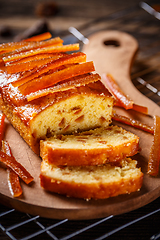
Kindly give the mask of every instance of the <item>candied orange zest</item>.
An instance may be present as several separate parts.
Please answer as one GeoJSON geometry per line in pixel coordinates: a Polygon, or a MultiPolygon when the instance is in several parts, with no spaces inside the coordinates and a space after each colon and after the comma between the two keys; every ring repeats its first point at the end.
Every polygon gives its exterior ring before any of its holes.
{"type": "Polygon", "coordinates": [[[50,62],[47,64],[43,66],[38,67],[29,71],[28,73],[23,75],[15,81],[11,83],[14,87],[18,87],[23,84],[26,83],[31,80],[38,77],[44,73],[49,72],[50,69],[54,71],[54,70],[63,65],[68,64],[84,62],[86,61],[86,55],[83,53],[72,53],[74,54],[66,55],[68,54],[63,55],[61,54],[54,59],[50,59],[50,62]]]}
{"type": "Polygon", "coordinates": [[[159,116],[155,116],[154,121],[154,136],[153,143],[151,147],[149,159],[148,164],[148,174],[152,176],[157,176],[159,172],[160,156],[160,118],[159,116]]]}
{"type": "Polygon", "coordinates": [[[11,62],[6,64],[7,66],[10,65],[20,63],[25,63],[30,61],[44,59],[49,58],[53,58],[51,59],[55,58],[56,60],[57,56],[62,56],[66,54],[67,53],[41,53],[43,54],[39,54],[27,57],[20,59],[14,60],[16,61],[11,61],[11,62]]]}
{"type": "Polygon", "coordinates": [[[64,91],[73,88],[77,86],[79,86],[100,80],[100,78],[99,74],[88,74],[90,73],[74,77],[69,79],[63,83],[61,84],[59,84],[53,87],[46,88],[30,94],[25,97],[27,97],[27,101],[29,102],[34,100],[48,95],[58,91],[64,91]]]}
{"type": "Polygon", "coordinates": [[[0,44],[0,52],[2,58],[4,53],[4,56],[6,55],[5,52],[6,53],[17,50],[18,49],[28,46],[28,42],[11,42],[7,43],[4,43],[0,44]]]}
{"type": "Polygon", "coordinates": [[[8,74],[12,74],[25,71],[31,70],[35,68],[39,68],[43,66],[47,66],[45,65],[57,59],[58,59],[63,55],[61,54],[58,55],[53,57],[41,59],[29,61],[30,62],[19,63],[13,64],[6,66],[6,70],[8,74]]]}
{"type": "Polygon", "coordinates": [[[64,41],[61,38],[57,37],[45,41],[35,42],[19,41],[21,42],[12,42],[0,44],[0,51],[1,57],[3,57],[20,52],[28,49],[28,50],[32,48],[38,48],[38,46],[44,47],[43,46],[51,45],[59,43],[61,43],[64,41]]]}
{"type": "MultiPolygon", "coordinates": [[[[38,70],[38,67],[35,67],[35,68],[28,71],[23,72],[19,72],[21,73],[17,79],[12,82],[12,85],[15,87],[17,87],[33,79],[34,78],[39,76],[40,74],[38,70]]],[[[61,57],[67,55],[63,53],[59,53],[57,54],[53,57],[50,57],[50,63],[53,59],[53,61],[59,59],[61,57]]]]}
{"type": "Polygon", "coordinates": [[[52,36],[50,32],[46,32],[41,34],[25,39],[21,41],[23,41],[27,42],[28,41],[40,41],[48,39],[52,37],[52,36]]]}
{"type": "MultiPolygon", "coordinates": [[[[7,170],[8,174],[8,183],[9,189],[13,197],[19,197],[22,193],[22,189],[20,184],[19,177],[12,169],[8,168],[7,170]]],[[[7,141],[2,141],[2,151],[7,154],[7,155],[12,157],[13,156],[9,145],[7,141]]]]}
{"type": "MultiPolygon", "coordinates": [[[[57,60],[56,58],[54,58],[35,60],[30,62],[18,64],[16,64],[9,66],[6,67],[8,73],[11,74],[18,72],[25,71],[27,71],[35,68],[36,66],[38,69],[35,74],[36,74],[36,76],[43,74],[43,73],[48,71],[49,69],[53,69],[65,64],[75,63],[84,62],[86,61],[86,55],[83,53],[81,53],[77,52],[79,53],[68,54],[70,55],[62,56],[61,58],[57,56],[57,60]]],[[[33,73],[33,77],[35,77],[34,75],[33,73]]],[[[32,75],[32,72],[31,73],[32,75]]]]}
{"type": "Polygon", "coordinates": [[[27,42],[26,45],[22,46],[21,48],[17,47],[17,49],[10,51],[9,51],[5,53],[0,55],[0,57],[4,59],[5,62],[9,63],[14,60],[11,59],[15,57],[14,56],[25,54],[27,52],[47,47],[58,46],[62,46],[63,44],[63,40],[58,37],[56,38],[54,38],[46,41],[36,42],[27,42]],[[9,60],[6,60],[7,59],[9,60]]]}
{"type": "Polygon", "coordinates": [[[17,162],[13,156],[9,156],[5,153],[1,151],[0,152],[0,161],[4,163],[7,167],[11,168],[23,181],[28,184],[32,181],[33,181],[33,178],[27,170],[18,162],[17,162]]]}
{"type": "Polygon", "coordinates": [[[4,141],[3,139],[2,144],[2,149],[1,150],[9,156],[13,157],[13,155],[10,147],[8,141],[4,141]]]}
{"type": "Polygon", "coordinates": [[[46,64],[52,60],[49,58],[47,59],[34,60],[29,62],[19,63],[13,64],[6,66],[6,70],[8,74],[12,74],[16,73],[30,70],[36,68],[37,66],[41,66],[45,64],[46,64]]]}
{"type": "Polygon", "coordinates": [[[127,110],[128,109],[132,109],[133,107],[133,101],[128,98],[120,88],[113,77],[111,76],[113,75],[107,74],[108,75],[104,74],[103,74],[101,81],[102,81],[102,82],[112,95],[116,98],[117,102],[127,110]]]}
{"type": "Polygon", "coordinates": [[[19,177],[13,170],[8,168],[7,170],[8,174],[8,183],[9,189],[13,197],[17,197],[21,196],[23,192],[20,184],[19,177]]]}
{"type": "Polygon", "coordinates": [[[133,110],[144,114],[148,114],[148,108],[147,107],[135,104],[133,104],[133,109],[132,107],[133,110]]]}
{"type": "Polygon", "coordinates": [[[70,78],[76,76],[91,72],[95,70],[93,63],[94,62],[84,62],[86,63],[78,64],[74,65],[59,71],[57,71],[51,74],[45,75],[43,77],[39,77],[32,80],[23,84],[18,87],[20,91],[23,95],[27,95],[33,92],[52,86],[57,83],[70,78]]]}
{"type": "Polygon", "coordinates": [[[154,133],[154,129],[150,126],[139,121],[129,118],[125,116],[120,115],[116,113],[114,113],[112,119],[116,121],[120,122],[124,124],[132,126],[136,128],[152,134],[154,133]]]}
{"type": "Polygon", "coordinates": [[[42,48],[38,48],[24,52],[22,52],[17,54],[11,55],[4,57],[3,56],[3,60],[5,63],[17,60],[18,59],[20,59],[31,56],[44,53],[50,53],[61,52],[72,51],[79,50],[79,44],[75,44],[63,45],[60,44],[60,46],[56,45],[43,47],[42,48]]]}
{"type": "MultiPolygon", "coordinates": [[[[133,104],[132,110],[134,110],[134,111],[142,113],[147,115],[148,113],[148,108],[147,107],[135,104],[133,104]]],[[[119,107],[123,107],[120,103],[115,100],[114,105],[114,106],[119,107]]]]}
{"type": "Polygon", "coordinates": [[[0,113],[0,147],[1,145],[4,133],[4,127],[5,115],[2,113],[0,113]]]}

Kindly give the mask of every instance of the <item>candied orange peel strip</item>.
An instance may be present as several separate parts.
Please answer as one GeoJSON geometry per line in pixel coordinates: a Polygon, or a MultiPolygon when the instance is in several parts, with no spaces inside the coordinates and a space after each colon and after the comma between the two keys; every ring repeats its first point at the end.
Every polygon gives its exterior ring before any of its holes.
{"type": "MultiPolygon", "coordinates": [[[[58,59],[63,56],[61,53],[58,54],[52,57],[48,58],[36,59],[36,56],[34,60],[21,63],[20,63],[13,64],[6,66],[7,73],[10,74],[18,73],[20,72],[27,71],[31,70],[35,68],[39,68],[43,66],[46,67],[47,67],[46,64],[48,64],[58,59]]],[[[32,75],[32,72],[31,73],[32,75]]]]}
{"type": "Polygon", "coordinates": [[[0,44],[0,54],[1,54],[12,51],[22,48],[25,46],[28,46],[29,42],[36,42],[40,41],[38,42],[49,39],[53,36],[48,32],[45,33],[41,34],[40,34],[36,36],[30,37],[32,38],[25,39],[19,42],[12,42],[0,44]]]}
{"type": "Polygon", "coordinates": [[[28,49],[42,47],[56,44],[63,43],[63,40],[61,38],[57,37],[56,38],[52,38],[48,40],[44,41],[29,42],[27,41],[14,42],[4,43],[0,44],[0,53],[4,52],[5,53],[1,56],[5,56],[18,53],[24,51],[28,49]]]}
{"type": "Polygon", "coordinates": [[[12,82],[12,84],[14,87],[18,87],[23,84],[26,83],[31,80],[38,77],[44,73],[48,72],[50,69],[53,70],[63,65],[68,64],[84,62],[86,61],[86,55],[83,53],[74,53],[69,55],[65,54],[59,54],[59,57],[57,54],[57,56],[54,60],[50,59],[50,62],[47,64],[38,68],[38,67],[32,70],[26,75],[26,74],[23,76],[17,79],[16,81],[12,82]]]}
{"type": "Polygon", "coordinates": [[[50,32],[46,32],[41,34],[25,39],[21,41],[40,41],[48,39],[52,37],[51,33],[50,32]]]}
{"type": "MultiPolygon", "coordinates": [[[[9,189],[13,197],[20,197],[18,196],[22,195],[22,189],[20,183],[19,176],[10,168],[7,169],[8,177],[8,183],[9,189]]],[[[8,155],[8,156],[13,157],[10,147],[7,141],[2,141],[2,151],[8,155]]]]}
{"type": "Polygon", "coordinates": [[[99,74],[86,74],[82,75],[68,79],[68,80],[61,84],[59,84],[53,87],[46,88],[30,94],[26,96],[28,102],[32,101],[41,97],[43,97],[58,91],[63,91],[82,85],[87,84],[91,82],[95,82],[99,80],[100,80],[100,78],[99,74]]]}
{"type": "Polygon", "coordinates": [[[102,79],[101,80],[102,82],[109,91],[115,98],[115,106],[124,107],[122,108],[127,109],[125,110],[131,109],[144,114],[148,114],[148,109],[147,107],[135,104],[133,100],[132,100],[127,96],[125,94],[120,88],[115,80],[111,74],[104,74],[102,79]]]}
{"type": "Polygon", "coordinates": [[[51,58],[51,59],[55,58],[55,59],[59,57],[57,56],[62,56],[66,54],[64,53],[41,53],[43,54],[39,54],[31,56],[30,56],[20,59],[18,59],[9,63],[6,64],[6,66],[11,66],[13,64],[25,63],[36,60],[46,59],[49,58],[47,59],[51,58]]]}
{"type": "Polygon", "coordinates": [[[153,143],[151,147],[149,159],[148,164],[148,174],[152,176],[157,176],[159,172],[160,158],[160,118],[159,116],[155,116],[154,119],[154,136],[153,143]]]}
{"type": "MultiPolygon", "coordinates": [[[[3,138],[4,132],[4,127],[5,115],[2,113],[0,113],[0,144],[1,144],[3,138]]],[[[0,146],[1,146],[2,145],[0,145],[0,146]]]]}
{"type": "MultiPolygon", "coordinates": [[[[133,103],[132,111],[133,109],[134,111],[142,113],[147,115],[148,113],[148,108],[144,106],[135,104],[133,103]]],[[[114,106],[121,107],[122,107],[120,103],[115,100],[114,105],[114,106]]]]}
{"type": "Polygon", "coordinates": [[[33,50],[42,49],[46,47],[51,47],[62,46],[63,44],[63,40],[58,37],[56,38],[54,38],[47,41],[37,42],[27,42],[23,47],[19,48],[17,46],[17,49],[12,51],[9,51],[0,55],[1,59],[3,59],[6,64],[8,64],[13,63],[11,62],[21,59],[24,55],[30,51],[31,53],[33,50]],[[15,60],[13,60],[15,55],[16,56],[17,56],[20,55],[20,56],[17,60],[17,57],[15,57],[15,60]]]}
{"type": "Polygon", "coordinates": [[[11,193],[13,197],[17,197],[21,196],[23,192],[21,187],[19,178],[18,176],[12,169],[8,168],[7,170],[8,174],[8,185],[11,193]]]}
{"type": "Polygon", "coordinates": [[[113,113],[113,115],[112,119],[119,122],[132,126],[136,128],[152,134],[154,133],[154,129],[150,126],[139,121],[129,118],[125,116],[120,115],[116,113],[113,113]]]}
{"type": "MultiPolygon", "coordinates": [[[[33,48],[37,48],[41,46],[41,47],[53,44],[61,43],[64,41],[61,38],[57,37],[55,38],[54,38],[44,41],[26,41],[14,42],[4,43],[0,44],[0,54],[5,53],[9,53],[6,56],[9,54],[11,55],[11,52],[13,55],[14,51],[16,53],[17,51],[17,53],[22,51],[25,50],[33,48]]],[[[5,54],[4,55],[5,57],[5,54]]]]}
{"type": "Polygon", "coordinates": [[[44,58],[46,59],[34,60],[33,60],[29,62],[19,63],[13,64],[6,66],[6,70],[8,74],[12,74],[21,72],[30,70],[43,65],[48,63],[52,60],[49,58],[44,58]]]}
{"type": "Polygon", "coordinates": [[[17,53],[19,54],[8,55],[10,56],[3,57],[3,60],[5,63],[13,61],[27,57],[39,54],[46,53],[48,53],[63,52],[79,50],[79,44],[71,44],[67,45],[62,45],[58,46],[52,45],[54,46],[48,46],[40,48],[37,48],[32,50],[32,49],[28,51],[17,53]]]}
{"type": "MultiPolygon", "coordinates": [[[[58,67],[62,65],[76,63],[85,62],[86,60],[86,55],[83,53],[79,52],[77,53],[62,55],[60,53],[58,57],[58,55],[52,59],[53,58],[46,59],[42,59],[29,62],[25,63],[18,64],[14,64],[14,66],[10,66],[6,67],[8,73],[14,73],[18,72],[31,70],[30,72],[30,79],[28,76],[28,80],[26,79],[28,81],[50,70],[58,67]],[[33,69],[37,67],[36,71],[33,69]],[[32,72],[31,68],[32,69],[34,70],[32,72]]],[[[12,84],[15,86],[17,85],[12,84]]],[[[19,78],[18,82],[20,80],[19,78]]]]}
{"type": "Polygon", "coordinates": [[[18,88],[23,95],[27,95],[31,93],[54,85],[57,83],[70,78],[73,77],[94,71],[95,70],[93,62],[91,61],[92,62],[87,62],[79,64],[74,65],[58,71],[52,73],[48,75],[44,75],[43,77],[39,77],[34,79],[19,86],[18,88]]]}
{"type": "Polygon", "coordinates": [[[5,165],[13,170],[26,184],[28,184],[33,181],[33,178],[27,170],[18,162],[16,160],[13,156],[9,156],[5,153],[1,151],[0,152],[0,161],[4,163],[5,165]]]}
{"type": "Polygon", "coordinates": [[[18,49],[20,49],[28,45],[28,42],[11,42],[7,43],[4,43],[0,44],[0,52],[1,56],[0,57],[2,57],[6,55],[7,56],[5,53],[6,53],[17,50],[18,49]]]}
{"type": "Polygon", "coordinates": [[[133,104],[133,108],[132,109],[136,111],[144,114],[148,114],[148,108],[147,107],[135,104],[133,104]]]}
{"type": "Polygon", "coordinates": [[[122,106],[127,110],[128,109],[132,109],[133,107],[133,101],[128,98],[120,88],[113,77],[111,76],[113,75],[108,74],[104,74],[103,77],[103,83],[105,86],[109,91],[116,99],[120,104],[122,106]]]}

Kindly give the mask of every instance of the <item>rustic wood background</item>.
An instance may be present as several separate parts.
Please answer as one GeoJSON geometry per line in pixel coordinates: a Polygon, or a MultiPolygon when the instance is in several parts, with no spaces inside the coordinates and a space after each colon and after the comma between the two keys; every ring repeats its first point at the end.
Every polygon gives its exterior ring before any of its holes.
{"type": "Polygon", "coordinates": [[[104,17],[111,13],[118,11],[125,8],[134,6],[140,2],[137,0],[126,0],[128,1],[120,0],[121,1],[115,0],[79,0],[81,1],[73,0],[59,0],[55,1],[49,0],[50,1],[41,0],[43,1],[35,0],[0,0],[0,42],[6,42],[14,40],[17,40],[17,36],[19,37],[25,30],[36,27],[37,31],[37,24],[39,27],[39,29],[45,27],[49,29],[55,35],[59,35],[63,31],[67,31],[70,26],[78,28],[84,24],[94,20],[94,19],[104,17]],[[37,14],[37,10],[41,4],[49,3],[56,4],[58,10],[55,14],[52,8],[53,15],[41,16],[37,14]]]}

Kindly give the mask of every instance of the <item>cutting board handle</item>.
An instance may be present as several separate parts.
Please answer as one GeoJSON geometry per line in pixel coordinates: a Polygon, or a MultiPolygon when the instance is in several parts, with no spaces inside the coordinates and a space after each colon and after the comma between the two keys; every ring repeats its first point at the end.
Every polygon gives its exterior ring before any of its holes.
{"type": "Polygon", "coordinates": [[[138,42],[134,37],[127,33],[115,30],[106,31],[102,31],[95,33],[89,37],[89,43],[85,45],[82,50],[87,56],[87,61],[93,61],[95,66],[96,72],[102,76],[104,74],[111,74],[125,94],[135,101],[135,103],[143,106],[147,106],[149,115],[155,115],[156,109],[157,107],[155,103],[154,103],[140,92],[133,84],[131,80],[131,75],[130,73],[132,65],[134,62],[135,57],[138,50],[138,42]],[[155,105],[155,107],[152,106],[155,105]]]}
{"type": "Polygon", "coordinates": [[[96,71],[101,75],[105,73],[110,73],[118,83],[122,89],[125,88],[126,93],[130,92],[130,88],[133,88],[132,83],[130,77],[130,72],[133,61],[138,50],[138,43],[136,39],[130,35],[126,33],[118,31],[101,31],[94,34],[89,37],[89,43],[83,46],[83,51],[87,56],[87,61],[92,60],[94,61],[96,71]]]}

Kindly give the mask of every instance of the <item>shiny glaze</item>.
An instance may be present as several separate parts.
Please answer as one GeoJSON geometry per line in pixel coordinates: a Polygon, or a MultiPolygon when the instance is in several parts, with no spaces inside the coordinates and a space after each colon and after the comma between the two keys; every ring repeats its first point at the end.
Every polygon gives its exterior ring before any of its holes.
{"type": "Polygon", "coordinates": [[[78,94],[95,94],[103,97],[104,95],[109,96],[110,96],[110,94],[107,89],[103,86],[101,82],[99,81],[82,86],[77,87],[64,91],[58,91],[43,97],[41,97],[30,102],[28,102],[26,96],[22,95],[18,89],[17,87],[13,87],[12,82],[17,79],[20,75],[8,75],[4,72],[1,71],[1,76],[0,89],[3,100],[5,102],[13,108],[16,113],[27,126],[29,123],[35,116],[48,107],[56,103],[64,100],[78,94]]]}

